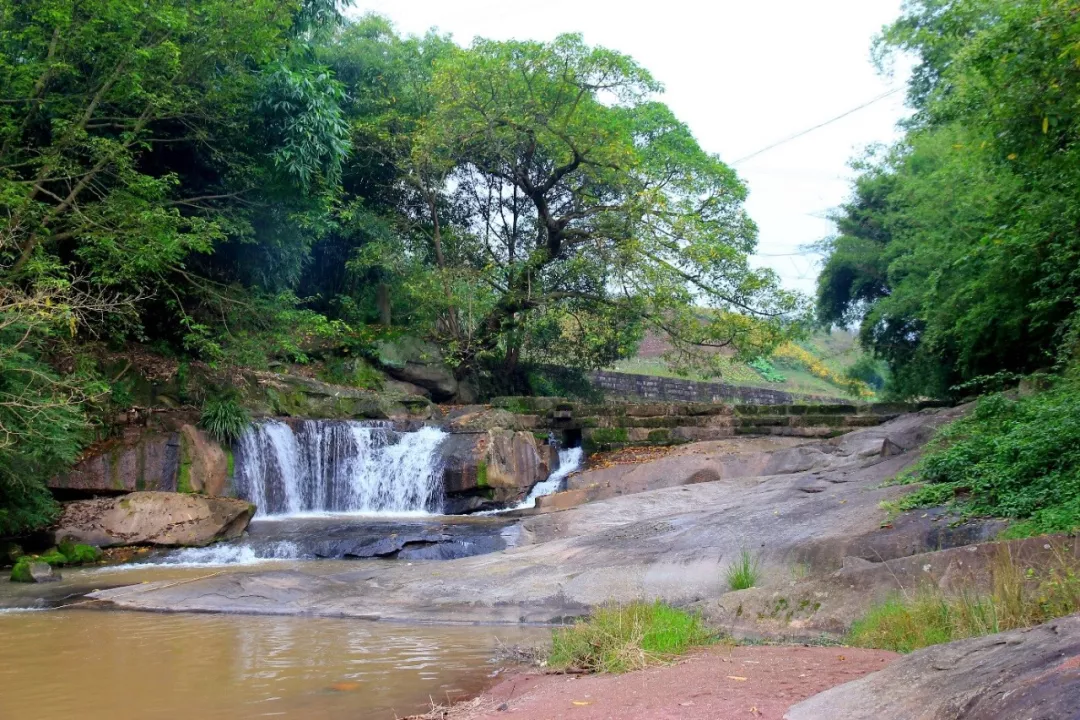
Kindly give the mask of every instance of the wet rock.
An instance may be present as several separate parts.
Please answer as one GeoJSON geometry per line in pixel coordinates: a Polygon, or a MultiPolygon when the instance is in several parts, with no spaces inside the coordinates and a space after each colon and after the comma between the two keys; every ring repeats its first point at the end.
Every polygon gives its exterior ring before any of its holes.
{"type": "Polygon", "coordinates": [[[30,583],[44,583],[53,582],[61,580],[61,574],[46,562],[37,561],[29,562],[23,561],[15,565],[11,573],[11,578],[12,582],[30,583]]]}
{"type": "Polygon", "coordinates": [[[493,517],[455,519],[451,521],[431,519],[403,520],[367,520],[328,518],[301,518],[253,523],[242,542],[253,550],[257,557],[289,557],[297,559],[325,559],[378,558],[412,560],[447,560],[494,552],[507,547],[506,529],[512,525],[511,521],[493,517]],[[286,545],[288,553],[281,552],[286,545]]]}
{"type": "Polygon", "coordinates": [[[176,485],[178,490],[186,492],[193,492],[216,496],[226,495],[230,466],[229,458],[225,449],[201,430],[191,425],[184,425],[180,431],[181,451],[179,474],[176,485]]]}
{"type": "Polygon", "coordinates": [[[1041,720],[1071,720],[1077,716],[1077,702],[1080,697],[1080,616],[1074,615],[1036,627],[931,647],[909,655],[864,678],[828,690],[790,708],[785,720],[861,720],[865,718],[920,718],[926,720],[991,720],[1001,718],[1037,718],[1041,720]]]}
{"type": "Polygon", "coordinates": [[[253,504],[237,499],[164,492],[136,492],[122,497],[102,498],[66,503],[54,534],[54,538],[102,546],[124,545],[203,546],[217,541],[237,538],[243,533],[255,511],[253,504]]]}
{"type": "Polygon", "coordinates": [[[558,448],[538,442],[532,433],[495,428],[486,432],[453,434],[444,441],[440,448],[442,459],[446,508],[474,510],[501,506],[520,501],[536,483],[546,479],[558,466],[558,448]]]}

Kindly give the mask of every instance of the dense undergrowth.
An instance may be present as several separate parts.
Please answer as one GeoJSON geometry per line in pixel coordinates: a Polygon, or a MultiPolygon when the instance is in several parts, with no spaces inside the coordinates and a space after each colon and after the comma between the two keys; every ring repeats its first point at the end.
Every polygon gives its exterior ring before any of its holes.
{"type": "Polygon", "coordinates": [[[554,631],[552,647],[546,662],[551,670],[569,672],[619,673],[642,668],[650,664],[665,661],[690,649],[718,642],[720,636],[707,628],[698,615],[658,602],[652,603],[636,602],[624,606],[601,608],[590,617],[571,626],[554,631]]]}
{"type": "Polygon", "coordinates": [[[1058,550],[1049,567],[1038,569],[1021,565],[1005,549],[995,558],[991,568],[993,579],[989,592],[971,592],[949,595],[926,589],[893,597],[870,611],[852,626],[846,641],[852,646],[877,648],[907,653],[927,646],[1033,626],[1080,611],[1080,563],[1065,550],[1058,550]]]}
{"type": "Polygon", "coordinates": [[[1019,397],[1000,393],[981,398],[969,415],[941,430],[931,448],[907,479],[926,484],[900,501],[900,509],[949,504],[963,515],[1013,518],[1017,521],[1007,532],[1008,536],[1019,537],[1058,532],[1071,532],[1080,527],[1080,381],[1073,373],[1040,393],[1019,397]]]}

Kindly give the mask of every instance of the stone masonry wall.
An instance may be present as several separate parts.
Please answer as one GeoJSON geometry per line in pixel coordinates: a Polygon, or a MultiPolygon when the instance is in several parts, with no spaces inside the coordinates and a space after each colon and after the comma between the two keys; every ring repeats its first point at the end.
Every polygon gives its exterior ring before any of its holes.
{"type": "Polygon", "coordinates": [[[596,371],[589,374],[589,378],[593,385],[610,397],[631,398],[675,402],[724,402],[759,405],[786,405],[804,402],[847,402],[841,398],[816,395],[799,395],[779,390],[735,386],[724,383],[715,383],[606,371],[596,371]]]}

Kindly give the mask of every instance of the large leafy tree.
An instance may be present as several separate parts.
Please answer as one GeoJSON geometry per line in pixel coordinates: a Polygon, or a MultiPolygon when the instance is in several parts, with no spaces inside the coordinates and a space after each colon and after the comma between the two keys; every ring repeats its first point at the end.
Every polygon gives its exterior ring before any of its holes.
{"type": "Polygon", "coordinates": [[[818,315],[825,322],[845,323],[860,319],[863,343],[891,364],[896,393],[942,395],[957,385],[1000,372],[1025,373],[1066,361],[1075,350],[1080,264],[1080,20],[1074,3],[1052,0],[1015,3],[1002,0],[923,0],[906,4],[906,15],[883,35],[886,45],[919,53],[921,64],[910,88],[916,114],[902,143],[865,161],[852,201],[838,212],[838,236],[826,244],[830,252],[818,287],[818,315]]]}
{"type": "Polygon", "coordinates": [[[0,532],[14,531],[47,519],[51,503],[41,481],[76,458],[88,435],[87,404],[98,400],[102,387],[76,363],[57,370],[53,361],[66,346],[104,335],[120,339],[158,334],[178,341],[209,332],[195,317],[197,306],[226,301],[231,281],[227,254],[205,259],[231,239],[256,243],[258,220],[273,210],[272,198],[290,196],[295,207],[334,183],[348,142],[336,108],[341,92],[305,49],[318,35],[320,24],[336,18],[336,3],[328,0],[165,0],[149,3],[126,0],[0,0],[0,532]]]}
{"type": "MultiPolygon", "coordinates": [[[[747,192],[731,168],[700,148],[688,129],[656,97],[662,86],[628,56],[584,44],[579,36],[566,35],[551,43],[482,41],[437,63],[431,89],[436,104],[423,120],[411,152],[411,168],[467,208],[464,228],[451,243],[433,233],[433,250],[441,271],[464,266],[474,273],[477,299],[473,308],[449,308],[458,318],[446,324],[466,366],[484,356],[503,358],[511,368],[529,347],[544,358],[599,365],[629,351],[645,326],[668,333],[684,359],[716,357],[702,350],[731,346],[755,353],[778,340],[797,307],[797,298],[780,290],[772,274],[751,269],[747,259],[756,244],[756,229],[741,206],[747,192]]],[[[432,225],[438,222],[437,205],[431,204],[432,225]]]]}

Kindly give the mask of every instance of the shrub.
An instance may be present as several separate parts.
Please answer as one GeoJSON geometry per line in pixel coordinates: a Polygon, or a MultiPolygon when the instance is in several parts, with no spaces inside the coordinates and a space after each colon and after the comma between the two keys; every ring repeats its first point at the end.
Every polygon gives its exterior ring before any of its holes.
{"type": "Polygon", "coordinates": [[[1005,517],[1020,520],[1007,533],[1015,537],[1057,532],[1070,532],[1080,527],[1080,381],[1061,380],[1051,390],[1016,399],[1000,393],[981,398],[970,415],[940,430],[932,446],[908,479],[922,481],[927,485],[901,500],[900,509],[949,503],[962,514],[1005,517]]]}
{"type": "Polygon", "coordinates": [[[1033,568],[1021,568],[1005,550],[994,560],[992,591],[984,593],[965,593],[947,596],[933,590],[923,590],[908,596],[895,596],[871,610],[854,624],[846,639],[853,646],[885,649],[906,653],[931,645],[1036,625],[1080,611],[1080,569],[1067,551],[1059,551],[1050,568],[1038,573],[1033,568]]]}
{"type": "Polygon", "coordinates": [[[786,382],[787,377],[780,373],[776,369],[768,359],[760,357],[753,360],[748,363],[749,367],[753,368],[762,378],[769,382],[778,383],[786,382]]]}
{"type": "Polygon", "coordinates": [[[754,587],[760,578],[759,561],[749,550],[743,549],[740,553],[739,558],[728,567],[725,575],[727,583],[731,590],[742,590],[754,587]]]}
{"type": "Polygon", "coordinates": [[[210,398],[204,403],[200,419],[200,424],[214,439],[224,444],[230,444],[239,438],[251,423],[250,417],[246,409],[242,407],[234,396],[229,395],[210,398]]]}
{"type": "Polygon", "coordinates": [[[641,668],[652,663],[665,661],[692,648],[717,642],[719,636],[708,629],[698,615],[660,603],[635,602],[629,605],[599,609],[588,619],[554,632],[552,648],[548,657],[548,667],[558,671],[579,671],[601,673],[619,673],[641,668]]]}

